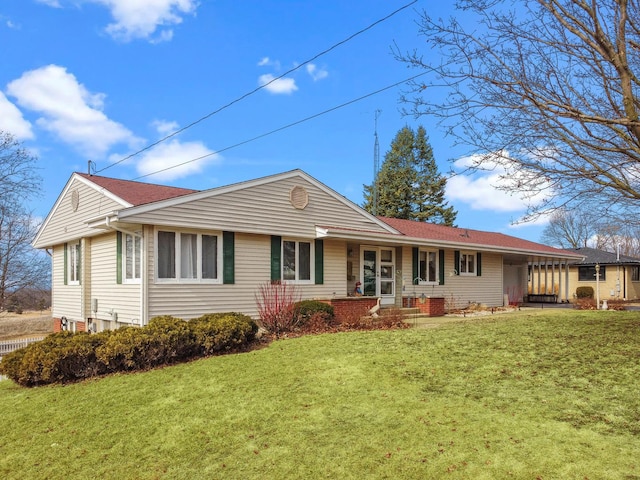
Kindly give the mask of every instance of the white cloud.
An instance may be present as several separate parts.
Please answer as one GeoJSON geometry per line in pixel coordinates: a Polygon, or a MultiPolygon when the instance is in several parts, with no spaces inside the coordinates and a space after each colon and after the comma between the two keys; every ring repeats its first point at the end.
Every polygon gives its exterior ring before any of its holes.
{"type": "Polygon", "coordinates": [[[308,74],[309,74],[314,81],[318,81],[323,79],[327,77],[329,75],[327,70],[323,68],[320,69],[314,64],[311,63],[306,65],[306,70],[308,74]]]}
{"type": "Polygon", "coordinates": [[[38,126],[49,131],[65,142],[73,145],[83,153],[92,156],[103,156],[113,145],[121,143],[132,145],[138,141],[128,129],[107,117],[102,111],[105,95],[100,93],[92,94],[71,74],[63,67],[54,65],[44,67],[24,73],[20,78],[9,83],[7,90],[8,94],[17,99],[18,105],[42,115],[35,121],[38,126]]]}
{"type": "Polygon", "coordinates": [[[137,170],[140,175],[146,175],[159,172],[153,175],[153,179],[159,181],[167,181],[201,173],[205,167],[213,163],[221,162],[220,156],[214,153],[201,142],[180,142],[177,138],[162,143],[143,153],[137,164],[137,170]]]}
{"type": "Polygon", "coordinates": [[[447,198],[453,202],[457,201],[467,204],[472,210],[487,210],[497,212],[517,212],[524,213],[528,207],[541,204],[546,197],[543,184],[536,180],[537,184],[541,189],[538,193],[532,194],[522,192],[520,186],[525,180],[525,172],[518,172],[510,167],[509,153],[504,151],[482,156],[472,156],[460,158],[454,162],[454,168],[458,170],[457,174],[448,179],[446,189],[447,198]],[[465,169],[480,166],[481,162],[483,169],[472,172],[465,169]]]}
{"type": "Polygon", "coordinates": [[[269,57],[264,57],[256,64],[259,66],[266,66],[270,64],[270,60],[269,57]]]}
{"type": "Polygon", "coordinates": [[[258,81],[260,86],[264,86],[265,89],[274,94],[290,94],[299,89],[298,88],[294,79],[290,78],[281,78],[277,79],[271,74],[264,74],[260,76],[258,81]]]}
{"type": "Polygon", "coordinates": [[[57,8],[61,8],[61,6],[58,0],[35,0],[38,2],[36,3],[41,3],[49,6],[57,8]]]}
{"type": "Polygon", "coordinates": [[[34,138],[34,136],[30,122],[24,119],[21,111],[12,103],[8,100],[4,93],[0,92],[0,130],[10,133],[15,136],[17,140],[22,140],[34,138]]]}
{"type": "Polygon", "coordinates": [[[173,32],[170,26],[181,24],[184,15],[195,13],[198,4],[197,0],[88,0],[94,3],[105,5],[110,11],[115,21],[106,27],[106,31],[115,38],[122,41],[130,41],[137,38],[150,39],[154,41],[171,40],[173,32]],[[152,36],[158,32],[157,37],[152,36]]]}
{"type": "Polygon", "coordinates": [[[158,120],[154,120],[151,124],[162,137],[166,136],[178,130],[179,129],[179,125],[177,122],[173,121],[158,120]]]}
{"type": "MultiPolygon", "coordinates": [[[[105,28],[106,32],[114,38],[120,41],[127,42],[137,39],[146,39],[153,43],[157,43],[171,40],[173,36],[172,26],[182,23],[184,15],[194,14],[198,6],[198,0],[83,0],[87,2],[102,5],[109,10],[114,21],[105,28]]],[[[61,7],[61,0],[38,0],[39,2],[52,7],[61,7]]]]}

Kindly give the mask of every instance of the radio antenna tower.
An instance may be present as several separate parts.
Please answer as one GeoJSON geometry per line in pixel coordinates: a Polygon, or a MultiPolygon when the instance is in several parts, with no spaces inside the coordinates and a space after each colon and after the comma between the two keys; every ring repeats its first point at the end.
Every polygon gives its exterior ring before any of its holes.
{"type": "Polygon", "coordinates": [[[377,215],[378,191],[378,175],[380,167],[379,150],[379,145],[377,131],[377,122],[378,118],[381,113],[381,110],[377,109],[374,114],[374,159],[373,192],[373,205],[372,212],[374,216],[377,215]]]}

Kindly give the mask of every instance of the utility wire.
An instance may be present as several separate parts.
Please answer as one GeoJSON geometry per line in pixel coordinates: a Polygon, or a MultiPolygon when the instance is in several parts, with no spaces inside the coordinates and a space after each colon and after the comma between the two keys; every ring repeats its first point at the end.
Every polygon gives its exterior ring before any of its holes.
{"type": "Polygon", "coordinates": [[[273,83],[279,80],[309,63],[330,52],[336,48],[348,42],[357,36],[369,30],[375,26],[387,20],[399,12],[416,3],[419,0],[415,0],[403,6],[339,42],[300,64],[292,68],[281,75],[258,87],[200,118],[147,146],[99,170],[95,173],[100,173],[133,157],[163,142],[196,125],[227,108],[241,101],[273,83]]]}
{"type": "Polygon", "coordinates": [[[408,78],[364,95],[328,109],[305,118],[286,125],[254,137],[205,155],[153,172],[131,179],[137,180],[164,172],[190,163],[195,162],[214,155],[230,150],[273,134],[308,121],[357,102],[413,80],[430,72],[424,72],[408,78]]]}

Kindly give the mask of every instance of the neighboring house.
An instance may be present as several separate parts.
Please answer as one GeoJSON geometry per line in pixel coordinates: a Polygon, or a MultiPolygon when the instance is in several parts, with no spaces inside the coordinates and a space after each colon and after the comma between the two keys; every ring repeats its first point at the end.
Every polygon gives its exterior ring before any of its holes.
{"type": "MultiPolygon", "coordinates": [[[[507,302],[522,302],[530,279],[528,264],[543,261],[562,267],[582,259],[582,255],[501,234],[386,218],[377,218],[302,171],[296,170],[201,192],[77,173],[72,175],[43,224],[32,245],[47,250],[52,258],[52,314],[55,319],[68,321],[73,328],[99,330],[128,324],[143,325],[156,315],[171,315],[187,319],[211,312],[236,311],[257,317],[256,295],[262,285],[278,281],[296,284],[302,298],[370,300],[380,299],[382,306],[403,305],[417,298],[444,297],[450,306],[463,306],[473,302],[498,307],[507,302]],[[363,297],[353,298],[357,282],[361,283],[363,297]]],[[[566,287],[559,297],[569,298],[566,287]]]]}
{"type": "Polygon", "coordinates": [[[599,299],[608,299],[633,300],[640,298],[640,259],[596,249],[584,247],[573,250],[585,257],[582,261],[570,267],[569,280],[573,296],[577,288],[583,286],[592,286],[595,292],[599,284],[599,299]],[[599,265],[599,281],[596,281],[596,265],[599,265]]]}

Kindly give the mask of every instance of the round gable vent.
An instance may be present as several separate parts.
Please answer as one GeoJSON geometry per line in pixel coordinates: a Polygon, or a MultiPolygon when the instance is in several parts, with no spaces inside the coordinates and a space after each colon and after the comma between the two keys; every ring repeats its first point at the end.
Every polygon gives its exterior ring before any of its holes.
{"type": "Polygon", "coordinates": [[[72,209],[75,213],[78,209],[79,205],[79,193],[77,189],[74,189],[71,193],[71,200],[70,200],[72,209]]]}
{"type": "Polygon", "coordinates": [[[301,210],[305,208],[308,204],[309,199],[308,194],[304,187],[296,186],[291,189],[290,194],[290,201],[293,207],[301,210]]]}

